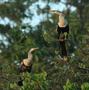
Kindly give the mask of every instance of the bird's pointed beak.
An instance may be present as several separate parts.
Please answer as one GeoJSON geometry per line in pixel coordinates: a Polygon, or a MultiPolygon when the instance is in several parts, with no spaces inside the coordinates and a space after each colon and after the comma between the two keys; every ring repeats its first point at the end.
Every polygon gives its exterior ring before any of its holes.
{"type": "Polygon", "coordinates": [[[33,48],[34,51],[40,49],[38,48],[33,48]]]}
{"type": "Polygon", "coordinates": [[[31,48],[29,52],[33,52],[39,49],[40,48],[32,48],[32,50],[31,48]]]}
{"type": "Polygon", "coordinates": [[[38,50],[40,48],[35,48],[33,49],[38,50]]]}

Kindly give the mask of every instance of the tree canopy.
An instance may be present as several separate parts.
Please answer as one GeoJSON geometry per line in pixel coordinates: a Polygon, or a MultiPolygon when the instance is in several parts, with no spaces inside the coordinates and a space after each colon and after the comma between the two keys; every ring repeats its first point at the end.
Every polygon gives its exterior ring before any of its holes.
{"type": "Polygon", "coordinates": [[[88,23],[89,15],[89,0],[5,0],[1,0],[0,3],[0,90],[89,90],[89,34],[89,21],[88,23]],[[69,39],[67,43],[69,61],[68,64],[65,64],[59,63],[60,60],[58,56],[60,51],[59,48],[57,40],[56,42],[57,37],[57,33],[56,31],[58,18],[56,15],[52,15],[49,11],[50,8],[58,10],[66,13],[66,17],[70,26],[69,39]],[[17,71],[18,66],[21,60],[27,57],[27,53],[31,47],[39,47],[39,51],[35,53],[34,54],[34,63],[32,71],[32,73],[25,73],[21,75],[24,79],[24,83],[23,87],[17,87],[16,83],[19,77],[19,75],[17,71]],[[61,3],[65,8],[62,9],[61,3]],[[57,5],[57,7],[55,6],[54,8],[53,4],[57,5]],[[75,8],[74,10],[72,9],[75,8]]]}

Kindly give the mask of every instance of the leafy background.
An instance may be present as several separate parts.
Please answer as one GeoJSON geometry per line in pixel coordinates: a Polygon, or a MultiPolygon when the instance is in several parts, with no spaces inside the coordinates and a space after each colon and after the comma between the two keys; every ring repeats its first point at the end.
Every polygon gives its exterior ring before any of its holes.
{"type": "Polygon", "coordinates": [[[40,0],[41,1],[41,5],[39,4],[39,0],[10,0],[4,1],[5,0],[0,0],[0,90],[89,90],[89,34],[89,21],[88,23],[89,17],[89,0],[40,0]],[[56,10],[60,10],[60,6],[59,3],[65,5],[65,9],[61,11],[65,12],[69,23],[70,28],[69,39],[67,43],[69,62],[66,64],[61,63],[59,58],[58,56],[60,52],[58,42],[56,41],[57,35],[56,29],[57,25],[58,17],[55,15],[53,15],[48,12],[49,8],[53,7],[49,4],[54,4],[58,6],[56,10]],[[27,57],[27,53],[30,48],[32,48],[33,47],[38,47],[40,48],[38,52],[35,52],[34,57],[34,61],[33,68],[31,73],[24,73],[20,75],[19,74],[17,71],[19,63],[22,59],[27,57]],[[21,87],[17,86],[17,82],[19,78],[19,76],[21,76],[24,80],[24,85],[21,87]],[[34,15],[39,16],[37,19],[34,19],[34,15]],[[70,9],[73,7],[77,8],[74,10],[70,9]]]}

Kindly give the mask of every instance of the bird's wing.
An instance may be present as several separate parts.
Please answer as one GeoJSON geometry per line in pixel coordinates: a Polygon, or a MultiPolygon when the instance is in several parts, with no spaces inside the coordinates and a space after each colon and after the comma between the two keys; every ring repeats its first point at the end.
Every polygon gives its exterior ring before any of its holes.
{"type": "Polygon", "coordinates": [[[28,58],[24,59],[23,60],[23,64],[27,66],[29,66],[30,62],[28,59],[28,58]]]}

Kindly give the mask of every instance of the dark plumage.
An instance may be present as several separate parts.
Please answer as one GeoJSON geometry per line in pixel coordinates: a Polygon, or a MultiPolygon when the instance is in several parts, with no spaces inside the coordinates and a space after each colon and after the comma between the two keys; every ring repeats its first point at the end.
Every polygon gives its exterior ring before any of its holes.
{"type": "MultiPolygon", "coordinates": [[[[32,69],[33,59],[33,51],[34,53],[37,49],[38,51],[38,48],[31,48],[28,53],[28,58],[22,60],[22,61],[19,66],[18,71],[19,69],[19,73],[28,72],[30,73],[32,69]]],[[[17,85],[22,86],[23,86],[23,80],[20,76],[19,82],[18,80],[17,85]]]]}

